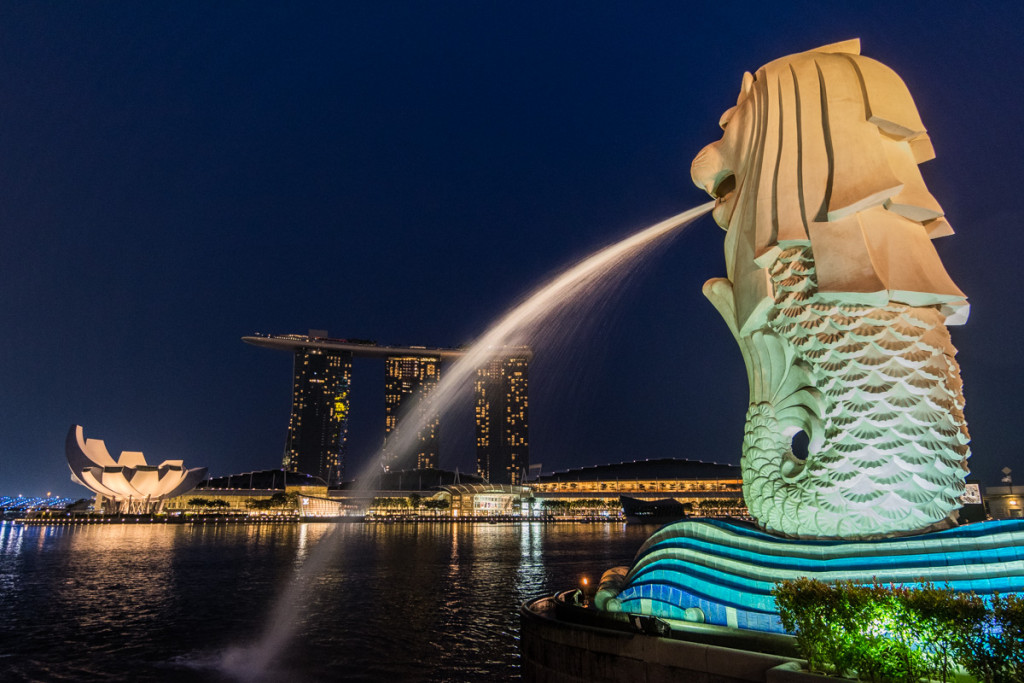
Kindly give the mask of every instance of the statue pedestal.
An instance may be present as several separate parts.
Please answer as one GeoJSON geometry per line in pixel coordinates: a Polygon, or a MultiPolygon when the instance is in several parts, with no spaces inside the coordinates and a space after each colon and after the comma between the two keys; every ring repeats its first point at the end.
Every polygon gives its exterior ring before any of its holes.
{"type": "Polygon", "coordinates": [[[523,681],[552,683],[592,683],[596,681],[637,681],[660,682],[712,680],[722,683],[792,683],[802,661],[796,658],[794,640],[791,636],[756,633],[713,626],[674,624],[666,638],[636,630],[626,616],[573,606],[565,593],[529,601],[520,608],[520,645],[523,681]],[[773,678],[776,672],[782,672],[791,677],[773,678]]]}
{"type": "Polygon", "coordinates": [[[648,615],[684,621],[696,608],[702,611],[706,623],[765,632],[784,633],[770,590],[779,581],[804,577],[830,582],[841,580],[912,586],[927,582],[982,596],[1024,592],[1024,520],[989,521],[921,535],[868,541],[796,540],[775,537],[742,524],[725,521],[696,519],[678,522],[659,529],[642,547],[617,596],[599,602],[606,611],[648,615]]]}

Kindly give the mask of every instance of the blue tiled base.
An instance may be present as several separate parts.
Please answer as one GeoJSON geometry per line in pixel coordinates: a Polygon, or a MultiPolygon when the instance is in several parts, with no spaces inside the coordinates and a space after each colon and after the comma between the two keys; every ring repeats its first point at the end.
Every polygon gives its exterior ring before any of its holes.
{"type": "Polygon", "coordinates": [[[984,596],[998,593],[1024,593],[1024,520],[991,521],[917,536],[869,541],[801,541],[775,537],[749,527],[720,520],[686,520],[662,528],[647,540],[637,555],[615,608],[620,611],[681,619],[686,608],[699,607],[708,623],[771,632],[784,632],[770,592],[776,582],[805,576],[825,581],[850,580],[912,586],[926,582],[984,596]]]}

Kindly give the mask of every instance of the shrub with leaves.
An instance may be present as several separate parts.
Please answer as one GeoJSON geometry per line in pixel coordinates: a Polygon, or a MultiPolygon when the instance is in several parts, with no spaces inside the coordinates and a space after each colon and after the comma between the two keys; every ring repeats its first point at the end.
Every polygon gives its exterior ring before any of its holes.
{"type": "Polygon", "coordinates": [[[999,646],[999,651],[1003,661],[1004,673],[1009,677],[1004,680],[1020,681],[1024,680],[1024,598],[1019,594],[1011,594],[1006,596],[997,596],[993,602],[994,619],[1000,631],[999,646]]]}
{"type": "Polygon", "coordinates": [[[967,649],[972,639],[988,618],[988,609],[984,600],[973,593],[958,593],[947,588],[938,588],[930,584],[926,584],[920,588],[913,590],[903,589],[903,601],[909,613],[913,614],[919,625],[916,647],[928,658],[933,677],[944,682],[952,680],[957,669],[963,668],[967,649]]]}
{"type": "Polygon", "coordinates": [[[970,635],[963,644],[963,664],[968,673],[984,683],[1020,683],[1024,678],[1024,599],[1014,594],[1003,596],[996,594],[991,600],[991,609],[978,623],[974,624],[970,635]]]}
{"type": "Polygon", "coordinates": [[[846,600],[847,596],[836,587],[807,577],[778,583],[773,591],[780,617],[784,628],[796,636],[798,650],[808,662],[808,668],[812,671],[842,675],[847,668],[842,646],[847,639],[846,627],[857,608],[846,600]]]}
{"type": "Polygon", "coordinates": [[[809,670],[838,675],[847,675],[875,683],[916,683],[924,678],[950,682],[958,670],[964,670],[984,683],[1019,683],[1024,680],[1024,599],[1017,595],[991,597],[990,604],[975,594],[964,594],[926,584],[914,589],[903,586],[863,585],[844,580],[833,584],[803,578],[778,584],[773,591],[784,628],[796,635],[798,651],[807,659],[809,670]]]}

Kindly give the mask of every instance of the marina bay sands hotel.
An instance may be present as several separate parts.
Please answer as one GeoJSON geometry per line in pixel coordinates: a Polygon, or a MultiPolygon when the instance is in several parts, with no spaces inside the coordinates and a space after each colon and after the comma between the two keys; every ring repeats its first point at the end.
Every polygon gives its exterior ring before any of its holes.
{"type": "MultiPolygon", "coordinates": [[[[308,335],[245,336],[242,341],[253,345],[289,351],[294,354],[292,405],[283,463],[284,470],[316,475],[333,485],[342,481],[351,397],[352,357],[383,357],[385,364],[385,438],[381,465],[390,470],[438,468],[440,415],[423,415],[432,410],[429,396],[439,382],[443,363],[454,361],[464,354],[460,349],[413,346],[381,346],[373,342],[330,338],[324,330],[310,330],[308,335]],[[388,438],[399,428],[401,419],[416,414],[424,418],[412,451],[405,454],[388,449],[388,438]]],[[[477,369],[474,379],[474,404],[477,474],[492,483],[520,484],[529,470],[528,428],[528,367],[531,354],[526,347],[511,347],[493,356],[477,369]]]]}

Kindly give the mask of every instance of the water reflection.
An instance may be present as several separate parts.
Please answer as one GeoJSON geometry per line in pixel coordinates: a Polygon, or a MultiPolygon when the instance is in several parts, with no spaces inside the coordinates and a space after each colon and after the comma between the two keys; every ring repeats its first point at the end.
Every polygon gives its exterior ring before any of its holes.
{"type": "Polygon", "coordinates": [[[545,524],[537,523],[520,525],[520,538],[521,560],[516,579],[516,591],[519,602],[525,601],[542,593],[546,576],[546,572],[542,553],[545,524]]]}
{"type": "Polygon", "coordinates": [[[68,551],[54,555],[59,567],[56,575],[65,577],[54,582],[54,599],[71,607],[63,614],[71,627],[84,633],[101,634],[112,639],[122,638],[129,647],[136,632],[149,630],[161,616],[174,608],[174,595],[171,589],[175,540],[184,530],[175,528],[176,533],[154,533],[145,525],[112,525],[80,528],[72,531],[66,527],[40,529],[37,547],[40,552],[59,535],[59,541],[68,551]]]}
{"type": "Polygon", "coordinates": [[[295,681],[332,679],[426,681],[509,680],[517,677],[517,605],[534,595],[574,586],[579,574],[629,562],[647,534],[618,525],[354,524],[346,525],[182,526],[0,527],[0,641],[5,680],[223,681],[209,666],[219,652],[257,639],[275,598],[295,576],[294,566],[330,533],[337,533],[339,551],[305,587],[297,637],[284,652],[280,680],[295,681]]]}
{"type": "Polygon", "coordinates": [[[19,573],[16,560],[21,550],[23,535],[19,532],[21,528],[5,521],[0,524],[0,574],[0,595],[8,595],[17,590],[18,585],[17,578],[19,573]]]}

